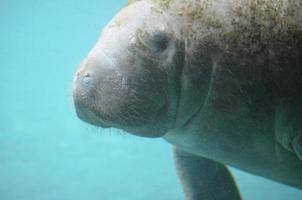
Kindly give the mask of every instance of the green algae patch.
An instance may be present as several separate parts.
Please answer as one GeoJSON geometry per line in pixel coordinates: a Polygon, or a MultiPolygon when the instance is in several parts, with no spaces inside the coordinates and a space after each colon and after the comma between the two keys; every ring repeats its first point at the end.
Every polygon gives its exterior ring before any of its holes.
{"type": "MultiPolygon", "coordinates": [[[[169,8],[171,3],[174,1],[172,0],[153,0],[151,1],[157,4],[158,4],[160,9],[165,10],[169,8]]],[[[140,1],[142,0],[128,0],[128,5],[129,5],[136,2],[140,1]]]]}

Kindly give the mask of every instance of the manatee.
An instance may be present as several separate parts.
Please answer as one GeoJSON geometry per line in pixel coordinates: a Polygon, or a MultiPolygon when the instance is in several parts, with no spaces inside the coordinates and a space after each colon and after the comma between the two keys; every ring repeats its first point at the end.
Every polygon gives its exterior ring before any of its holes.
{"type": "Polygon", "coordinates": [[[241,198],[231,174],[225,166],[232,166],[241,170],[298,188],[302,190],[302,1],[297,0],[135,0],[129,2],[109,23],[103,30],[99,39],[88,55],[81,63],[74,79],[73,95],[76,112],[80,119],[95,126],[105,128],[114,127],[138,136],[154,138],[161,137],[172,145],[176,168],[187,200],[209,199],[214,200],[236,200],[241,198]]]}

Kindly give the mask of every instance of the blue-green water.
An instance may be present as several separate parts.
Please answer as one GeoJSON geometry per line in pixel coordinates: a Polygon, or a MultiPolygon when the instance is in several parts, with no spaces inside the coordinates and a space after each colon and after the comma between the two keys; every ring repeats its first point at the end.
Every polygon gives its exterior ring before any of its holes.
{"type": "MultiPolygon", "coordinates": [[[[112,2],[101,0],[80,1],[54,0],[50,1],[40,0],[0,0],[0,58],[1,62],[0,99],[0,200],[155,200],[182,200],[182,193],[173,166],[169,144],[159,139],[145,139],[124,134],[120,131],[96,129],[79,121],[74,112],[71,95],[71,84],[76,66],[87,53],[97,39],[101,29],[126,2],[126,0],[116,0],[112,2]]],[[[233,170],[243,197],[247,200],[261,200],[265,199],[284,200],[297,200],[302,199],[301,191],[241,172],[233,170]]]]}

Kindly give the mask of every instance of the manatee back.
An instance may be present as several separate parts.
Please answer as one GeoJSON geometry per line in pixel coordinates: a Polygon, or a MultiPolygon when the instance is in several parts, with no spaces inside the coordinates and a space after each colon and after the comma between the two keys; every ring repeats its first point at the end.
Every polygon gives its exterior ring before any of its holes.
{"type": "Polygon", "coordinates": [[[224,76],[232,75],[233,79],[236,79],[241,82],[248,82],[252,84],[257,84],[273,95],[279,97],[296,95],[302,93],[299,86],[301,84],[302,68],[302,1],[297,0],[208,0],[190,1],[181,1],[179,8],[178,14],[187,18],[186,26],[182,27],[185,38],[189,38],[187,43],[187,47],[192,52],[198,52],[201,58],[204,54],[212,60],[214,60],[224,76]]]}

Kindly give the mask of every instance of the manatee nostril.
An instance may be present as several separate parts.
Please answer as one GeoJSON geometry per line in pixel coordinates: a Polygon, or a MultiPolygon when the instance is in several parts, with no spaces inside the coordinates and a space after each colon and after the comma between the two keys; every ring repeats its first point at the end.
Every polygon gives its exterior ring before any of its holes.
{"type": "Polygon", "coordinates": [[[83,77],[86,78],[92,77],[91,76],[89,72],[85,72],[83,77]]]}
{"type": "Polygon", "coordinates": [[[75,85],[76,83],[77,88],[81,87],[85,87],[84,88],[90,85],[91,85],[92,79],[92,77],[91,72],[87,71],[78,71],[75,76],[74,79],[75,85]]]}
{"type": "Polygon", "coordinates": [[[82,80],[83,84],[90,84],[91,82],[92,77],[90,72],[84,72],[82,76],[82,80]]]}

